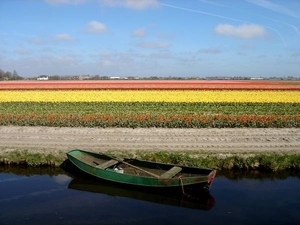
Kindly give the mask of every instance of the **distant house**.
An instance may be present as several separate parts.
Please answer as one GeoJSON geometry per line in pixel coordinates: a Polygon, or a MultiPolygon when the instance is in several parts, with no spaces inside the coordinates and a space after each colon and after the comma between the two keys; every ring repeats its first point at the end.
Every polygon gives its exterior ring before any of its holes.
{"type": "Polygon", "coordinates": [[[80,75],[79,78],[79,80],[89,80],[90,78],[90,76],[88,75],[80,75]]]}
{"type": "Polygon", "coordinates": [[[257,77],[253,77],[249,79],[253,80],[263,80],[265,78],[257,77]]]}
{"type": "Polygon", "coordinates": [[[110,79],[120,79],[120,77],[110,77],[110,79]]]}
{"type": "Polygon", "coordinates": [[[37,80],[42,81],[49,80],[49,77],[45,75],[42,75],[38,77],[37,80]]]}

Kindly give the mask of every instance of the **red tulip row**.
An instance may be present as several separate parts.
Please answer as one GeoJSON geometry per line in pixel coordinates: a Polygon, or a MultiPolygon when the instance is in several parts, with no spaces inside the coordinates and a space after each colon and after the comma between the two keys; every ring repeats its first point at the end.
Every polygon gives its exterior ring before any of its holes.
{"type": "Polygon", "coordinates": [[[300,127],[300,115],[295,115],[288,116],[284,115],[243,115],[239,116],[219,115],[201,116],[203,115],[184,115],[162,116],[151,116],[150,114],[132,115],[84,115],[50,114],[46,115],[26,114],[0,114],[0,125],[36,126],[48,126],[71,127],[125,127],[129,128],[144,127],[182,128],[211,128],[209,127],[217,128],[240,127],[263,128],[300,127]]]}
{"type": "Polygon", "coordinates": [[[34,82],[30,81],[16,82],[0,82],[0,90],[292,90],[296,91],[300,90],[300,82],[259,81],[202,81],[171,81],[167,80],[163,81],[151,81],[147,80],[139,81],[127,81],[122,81],[56,81],[34,82]]]}
{"type": "Polygon", "coordinates": [[[260,88],[250,87],[245,88],[241,87],[242,88],[234,87],[194,87],[196,88],[188,87],[148,87],[144,88],[138,87],[107,87],[58,87],[39,87],[33,88],[19,87],[15,87],[13,88],[0,88],[0,90],[22,90],[26,91],[33,90],[45,91],[50,90],[60,90],[64,91],[69,90],[131,90],[135,91],[150,90],[162,90],[160,91],[167,90],[208,90],[206,91],[222,90],[243,91],[243,90],[248,91],[266,90],[271,91],[300,91],[300,87],[298,88],[293,87],[285,88],[272,88],[264,87],[260,88]]]}

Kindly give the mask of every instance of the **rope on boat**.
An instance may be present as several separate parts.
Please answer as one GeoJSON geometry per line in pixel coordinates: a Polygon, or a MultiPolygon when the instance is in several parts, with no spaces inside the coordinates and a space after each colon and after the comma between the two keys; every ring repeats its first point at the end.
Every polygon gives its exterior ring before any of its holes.
{"type": "Polygon", "coordinates": [[[182,190],[182,194],[188,197],[191,197],[185,193],[184,188],[183,181],[182,180],[182,176],[179,176],[179,178],[181,185],[182,190]]]}
{"type": "Polygon", "coordinates": [[[191,195],[185,193],[183,182],[182,178],[182,174],[180,177],[179,175],[180,185],[181,183],[182,194],[187,197],[191,199],[195,199],[193,200],[198,199],[196,198],[191,195]]]}

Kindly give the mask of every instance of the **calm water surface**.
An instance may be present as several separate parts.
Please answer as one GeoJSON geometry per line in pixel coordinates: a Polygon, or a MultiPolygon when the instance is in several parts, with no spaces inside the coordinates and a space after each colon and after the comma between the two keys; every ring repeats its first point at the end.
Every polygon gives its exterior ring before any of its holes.
{"type": "Polygon", "coordinates": [[[76,177],[60,169],[51,170],[9,169],[0,167],[0,224],[19,224],[111,224],[241,224],[245,225],[250,224],[295,224],[300,225],[300,174],[279,175],[255,173],[251,174],[232,173],[225,175],[217,175],[209,195],[200,196],[197,200],[190,200],[181,196],[161,196],[137,191],[133,191],[80,177],[76,177]]]}

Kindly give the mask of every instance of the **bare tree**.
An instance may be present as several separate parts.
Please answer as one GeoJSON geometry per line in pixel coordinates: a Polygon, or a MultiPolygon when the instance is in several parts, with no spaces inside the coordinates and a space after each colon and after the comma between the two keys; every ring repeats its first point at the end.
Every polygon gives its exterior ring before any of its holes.
{"type": "Polygon", "coordinates": [[[0,80],[4,80],[4,77],[5,73],[1,68],[0,70],[0,80]]]}

